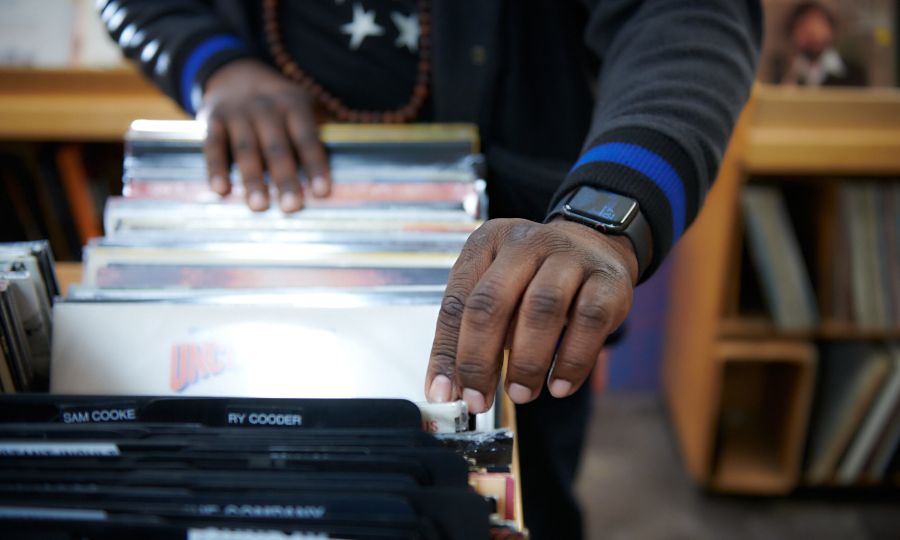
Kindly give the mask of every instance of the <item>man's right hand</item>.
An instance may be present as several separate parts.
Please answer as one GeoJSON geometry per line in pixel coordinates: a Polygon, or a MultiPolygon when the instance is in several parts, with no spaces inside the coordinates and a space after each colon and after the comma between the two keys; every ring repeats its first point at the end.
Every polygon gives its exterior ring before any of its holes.
{"type": "Polygon", "coordinates": [[[326,153],[319,139],[313,111],[313,99],[305,90],[261,62],[253,60],[237,60],[219,69],[207,81],[202,106],[198,115],[207,121],[207,135],[204,150],[211,189],[221,195],[227,195],[231,188],[229,174],[231,157],[237,165],[245,188],[247,205],[253,210],[260,211],[269,208],[269,190],[264,181],[264,172],[268,171],[271,179],[277,188],[280,208],[286,212],[294,212],[303,207],[303,191],[298,178],[298,169],[301,165],[310,181],[313,196],[322,197],[329,195],[331,180],[326,153]]]}

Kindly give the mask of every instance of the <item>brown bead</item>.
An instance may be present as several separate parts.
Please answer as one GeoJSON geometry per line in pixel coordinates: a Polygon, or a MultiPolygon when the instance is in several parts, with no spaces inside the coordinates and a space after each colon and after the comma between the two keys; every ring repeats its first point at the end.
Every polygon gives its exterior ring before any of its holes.
{"type": "Polygon", "coordinates": [[[330,95],[321,95],[321,100],[325,107],[329,109],[330,111],[337,112],[340,107],[340,104],[337,99],[330,95]]]}

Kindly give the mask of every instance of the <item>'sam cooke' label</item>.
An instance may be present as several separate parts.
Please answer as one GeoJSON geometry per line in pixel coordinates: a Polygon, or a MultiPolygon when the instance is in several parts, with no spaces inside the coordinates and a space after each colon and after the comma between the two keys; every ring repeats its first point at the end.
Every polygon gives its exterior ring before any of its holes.
{"type": "Polygon", "coordinates": [[[231,410],[226,413],[226,424],[233,426],[276,427],[288,427],[293,428],[302,427],[303,423],[303,416],[297,411],[292,411],[286,412],[282,411],[260,410],[231,410]]]}
{"type": "Polygon", "coordinates": [[[20,442],[0,441],[0,456],[7,457],[95,457],[120,456],[118,445],[112,443],[88,442],[20,442]]]}
{"type": "Polygon", "coordinates": [[[123,406],[85,407],[71,407],[63,410],[61,417],[63,423],[68,424],[105,423],[116,422],[134,422],[138,420],[137,409],[133,406],[123,406]]]}

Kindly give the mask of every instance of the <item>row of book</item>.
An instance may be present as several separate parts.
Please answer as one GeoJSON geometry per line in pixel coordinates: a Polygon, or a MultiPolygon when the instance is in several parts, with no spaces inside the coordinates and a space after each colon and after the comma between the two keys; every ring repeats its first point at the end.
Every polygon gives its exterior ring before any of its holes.
{"type": "Polygon", "coordinates": [[[811,331],[825,320],[869,330],[887,330],[900,328],[900,182],[885,180],[879,182],[847,181],[825,191],[824,197],[807,196],[802,205],[810,206],[814,200],[819,202],[821,215],[809,214],[808,209],[798,209],[803,217],[799,220],[804,227],[817,226],[811,238],[799,235],[783,192],[778,186],[763,184],[747,185],[741,193],[748,249],[767,308],[776,327],[783,330],[811,331]],[[810,272],[810,261],[815,273],[810,272]]]}
{"type": "Polygon", "coordinates": [[[865,328],[900,328],[900,181],[878,183],[847,183],[841,187],[838,195],[834,233],[834,248],[832,254],[830,299],[832,316],[836,321],[853,322],[865,328]]]}
{"type": "Polygon", "coordinates": [[[813,408],[804,479],[810,485],[853,485],[896,482],[900,480],[900,383],[900,345],[894,343],[886,344],[857,341],[842,343],[833,343],[822,347],[818,367],[818,386],[813,408]]]}
{"type": "Polygon", "coordinates": [[[490,445],[489,451],[471,452],[464,438],[437,438],[421,430],[422,418],[416,406],[404,400],[349,399],[345,400],[49,396],[51,395],[0,396],[0,525],[4,538],[140,538],[207,539],[338,538],[368,540],[395,539],[430,539],[525,538],[501,519],[488,518],[508,514],[505,479],[495,497],[485,498],[469,488],[474,478],[483,489],[500,475],[487,472],[469,475],[471,465],[508,471],[512,445],[490,445]]]}

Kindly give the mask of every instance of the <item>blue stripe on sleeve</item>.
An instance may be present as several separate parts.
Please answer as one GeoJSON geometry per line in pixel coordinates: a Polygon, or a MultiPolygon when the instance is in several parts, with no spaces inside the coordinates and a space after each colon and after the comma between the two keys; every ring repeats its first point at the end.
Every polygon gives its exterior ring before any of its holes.
{"type": "Polygon", "coordinates": [[[244,49],[243,43],[236,37],[229,35],[217,35],[209,38],[199,44],[189,56],[183,66],[180,81],[180,92],[182,105],[192,114],[196,114],[192,100],[192,91],[198,71],[207,60],[220,51],[228,49],[244,49]]]}
{"type": "Polygon", "coordinates": [[[673,218],[673,242],[678,239],[684,230],[686,217],[686,206],[684,186],[682,180],[674,168],[665,160],[654,152],[637,145],[625,143],[605,143],[587,150],[572,167],[572,171],[586,164],[594,162],[606,162],[618,164],[632,169],[649,178],[666,196],[669,202],[673,218]]]}

